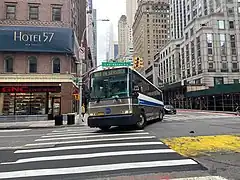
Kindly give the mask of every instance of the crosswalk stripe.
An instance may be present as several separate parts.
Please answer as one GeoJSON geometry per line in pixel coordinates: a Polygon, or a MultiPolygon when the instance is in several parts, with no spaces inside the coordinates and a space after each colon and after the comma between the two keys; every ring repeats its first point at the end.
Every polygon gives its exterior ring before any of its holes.
{"type": "Polygon", "coordinates": [[[116,147],[133,146],[140,146],[157,145],[161,145],[164,143],[160,142],[137,142],[135,143],[122,143],[104,144],[93,144],[89,145],[71,146],[58,147],[50,148],[44,148],[36,149],[18,150],[13,153],[19,154],[20,153],[28,153],[43,152],[58,151],[67,150],[84,149],[97,148],[112,147],[116,147]]]}
{"type": "Polygon", "coordinates": [[[0,132],[5,132],[3,133],[8,132],[23,132],[32,130],[30,129],[6,129],[4,130],[0,130],[0,132]]]}
{"type": "Polygon", "coordinates": [[[45,138],[56,137],[61,137],[72,136],[76,135],[77,136],[92,135],[94,133],[81,133],[77,132],[79,133],[73,133],[67,134],[69,133],[65,134],[58,134],[54,135],[56,134],[51,135],[53,134],[49,134],[42,136],[41,137],[41,138],[45,138]]]}
{"type": "Polygon", "coordinates": [[[190,159],[183,159],[181,160],[176,160],[156,161],[141,162],[127,163],[110,164],[100,165],[87,166],[77,167],[60,168],[46,169],[42,169],[26,170],[7,172],[0,172],[0,179],[19,178],[36,177],[41,176],[60,175],[75,174],[79,174],[97,172],[109,171],[120,170],[133,169],[146,168],[163,167],[187,165],[194,165],[198,163],[190,159]]]}
{"type": "Polygon", "coordinates": [[[55,142],[39,143],[27,144],[24,146],[34,146],[49,145],[64,144],[78,143],[91,142],[107,141],[125,140],[141,139],[152,139],[156,137],[154,136],[141,136],[139,137],[131,137],[115,138],[110,138],[94,139],[81,140],[71,141],[61,141],[55,142]]]}
{"type": "MultiPolygon", "coordinates": [[[[110,137],[125,136],[131,136],[134,134],[132,133],[127,133],[123,134],[107,134],[97,135],[81,136],[77,136],[73,135],[75,136],[65,137],[49,138],[39,139],[34,140],[36,141],[48,141],[61,140],[76,139],[90,138],[94,138],[97,137],[95,138],[110,137]]],[[[148,132],[144,132],[142,133],[137,133],[133,135],[145,135],[149,134],[148,132]]]]}
{"type": "Polygon", "coordinates": [[[168,153],[173,153],[176,151],[169,149],[156,149],[152,150],[143,150],[127,151],[123,151],[105,152],[99,153],[83,154],[65,155],[52,156],[38,157],[22,159],[18,160],[15,162],[6,162],[0,164],[17,164],[33,162],[45,161],[60,160],[79,159],[91,158],[102,157],[114,156],[129,155],[149,154],[168,153]]]}

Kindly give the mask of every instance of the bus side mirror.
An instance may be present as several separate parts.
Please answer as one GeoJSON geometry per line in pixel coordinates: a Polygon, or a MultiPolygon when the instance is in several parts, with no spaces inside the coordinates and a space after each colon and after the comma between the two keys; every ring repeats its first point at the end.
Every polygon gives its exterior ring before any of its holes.
{"type": "Polygon", "coordinates": [[[133,89],[132,96],[134,97],[138,97],[139,95],[140,90],[139,86],[134,86],[133,89]]]}

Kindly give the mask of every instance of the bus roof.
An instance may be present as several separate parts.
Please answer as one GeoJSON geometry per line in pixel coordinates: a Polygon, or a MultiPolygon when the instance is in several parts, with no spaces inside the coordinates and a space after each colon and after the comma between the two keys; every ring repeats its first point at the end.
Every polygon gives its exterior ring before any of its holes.
{"type": "Polygon", "coordinates": [[[146,78],[140,73],[134,69],[130,67],[124,66],[120,67],[122,66],[118,67],[115,67],[107,69],[103,69],[95,70],[89,74],[91,74],[97,72],[108,70],[115,69],[119,69],[124,68],[129,69],[135,72],[144,79],[150,84],[160,91],[163,92],[161,90],[146,78]]]}

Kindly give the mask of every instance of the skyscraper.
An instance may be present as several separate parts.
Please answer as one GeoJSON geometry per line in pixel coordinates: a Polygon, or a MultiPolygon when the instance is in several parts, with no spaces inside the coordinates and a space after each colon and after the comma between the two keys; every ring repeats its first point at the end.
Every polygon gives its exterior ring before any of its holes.
{"type": "MultiPolygon", "coordinates": [[[[149,66],[153,64],[154,56],[158,51],[162,47],[169,41],[169,5],[166,0],[161,0],[143,1],[143,0],[139,2],[137,12],[135,16],[135,21],[133,25],[133,37],[134,53],[139,56],[143,58],[144,62],[144,67],[141,71],[146,70],[147,73],[142,73],[148,75],[148,70],[149,66]]],[[[152,81],[153,78],[148,78],[152,81]]]]}
{"type": "Polygon", "coordinates": [[[93,57],[93,64],[95,68],[97,65],[97,20],[96,9],[93,9],[92,13],[93,15],[93,26],[94,24],[93,29],[93,53],[92,51],[93,57]]]}
{"type": "Polygon", "coordinates": [[[119,47],[118,54],[119,52],[119,57],[122,57],[126,55],[128,51],[128,42],[129,44],[128,38],[129,40],[128,35],[128,31],[129,33],[128,29],[129,29],[127,22],[127,18],[126,15],[122,15],[119,20],[118,23],[118,49],[119,47]]]}
{"type": "Polygon", "coordinates": [[[137,0],[126,0],[126,10],[127,22],[130,27],[131,29],[134,22],[134,18],[137,8],[137,0]]]}

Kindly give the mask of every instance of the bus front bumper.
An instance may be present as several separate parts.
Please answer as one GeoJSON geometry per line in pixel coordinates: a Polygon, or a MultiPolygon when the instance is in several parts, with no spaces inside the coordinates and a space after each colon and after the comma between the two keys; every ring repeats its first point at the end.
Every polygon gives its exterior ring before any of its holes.
{"type": "Polygon", "coordinates": [[[89,116],[88,119],[88,126],[90,127],[94,127],[111,126],[122,126],[135,125],[137,123],[138,119],[138,117],[131,114],[127,115],[120,115],[102,116],[89,116]]]}

